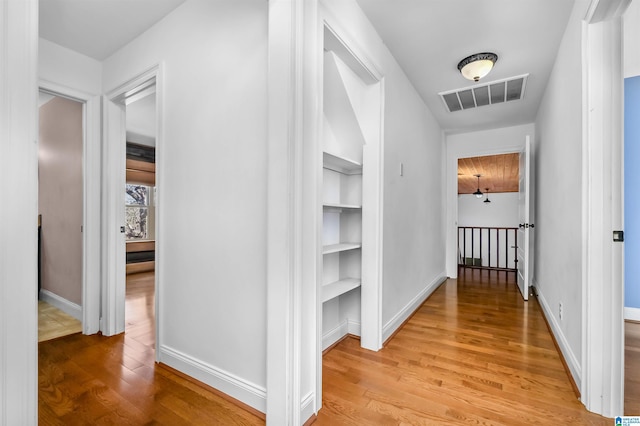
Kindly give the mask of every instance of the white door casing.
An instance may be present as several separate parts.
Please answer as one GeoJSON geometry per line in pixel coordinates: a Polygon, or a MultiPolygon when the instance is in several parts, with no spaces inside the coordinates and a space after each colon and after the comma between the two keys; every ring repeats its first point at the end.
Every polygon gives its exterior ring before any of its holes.
{"type": "MultiPolygon", "coordinates": [[[[124,229],[125,223],[125,203],[124,192],[126,180],[126,116],[125,105],[138,99],[155,86],[160,78],[161,66],[157,65],[124,83],[106,95],[103,102],[103,207],[104,217],[102,231],[103,239],[102,243],[103,257],[102,323],[100,328],[104,334],[109,336],[125,332],[126,261],[126,245],[124,229]]],[[[161,273],[161,258],[157,256],[156,267],[156,295],[155,299],[156,315],[156,347],[161,348],[161,335],[162,317],[159,308],[161,273]]],[[[156,198],[156,228],[161,224],[162,196],[156,198]]],[[[162,94],[160,90],[156,89],[156,110],[161,111],[162,94]]],[[[156,232],[156,253],[161,254],[159,237],[161,233],[156,232]]],[[[159,148],[162,139],[161,132],[157,130],[156,147],[159,148]]],[[[156,129],[161,130],[161,120],[156,111],[156,129]]],[[[156,176],[162,176],[161,163],[156,165],[156,176]]],[[[156,351],[157,358],[160,351],[156,351]]]]}
{"type": "Polygon", "coordinates": [[[518,200],[519,222],[519,228],[517,232],[517,279],[518,287],[524,300],[527,301],[529,292],[531,267],[530,262],[531,245],[532,239],[530,234],[535,225],[530,220],[532,207],[531,202],[531,178],[530,174],[532,169],[531,160],[530,136],[527,134],[524,151],[520,152],[519,165],[519,195],[518,200]]]}
{"type": "Polygon", "coordinates": [[[38,132],[37,98],[38,94],[37,66],[38,36],[38,2],[34,0],[0,0],[0,195],[0,290],[0,426],[37,425],[37,390],[38,384],[37,337],[37,258],[38,132]]]}
{"type": "Polygon", "coordinates": [[[584,242],[582,257],[583,268],[582,321],[581,400],[589,410],[610,417],[622,415],[624,403],[624,331],[623,308],[623,244],[612,240],[612,231],[622,229],[623,220],[622,199],[622,165],[623,91],[622,50],[622,16],[631,0],[592,0],[583,24],[583,171],[582,175],[583,227],[584,242]]]}
{"type": "Polygon", "coordinates": [[[42,91],[54,95],[67,98],[83,103],[83,230],[82,234],[83,246],[82,299],[82,324],[83,334],[96,334],[100,329],[100,305],[101,279],[100,264],[101,260],[100,237],[101,226],[100,222],[101,184],[101,96],[67,87],[50,81],[40,80],[39,86],[42,91]]]}
{"type": "Polygon", "coordinates": [[[124,332],[125,326],[125,313],[124,309],[125,289],[125,248],[124,217],[125,209],[123,192],[125,187],[125,172],[126,168],[125,153],[126,130],[125,125],[125,105],[106,97],[103,103],[104,120],[103,125],[103,185],[102,198],[104,217],[102,228],[102,255],[103,261],[102,314],[101,329],[104,335],[110,336],[124,332]]]}

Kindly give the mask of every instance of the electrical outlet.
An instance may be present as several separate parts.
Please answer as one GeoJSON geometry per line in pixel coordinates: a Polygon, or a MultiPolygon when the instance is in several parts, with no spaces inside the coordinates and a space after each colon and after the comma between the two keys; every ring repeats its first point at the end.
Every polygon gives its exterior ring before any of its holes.
{"type": "Polygon", "coordinates": [[[562,320],[563,318],[563,307],[562,303],[559,303],[559,319],[562,320]]]}

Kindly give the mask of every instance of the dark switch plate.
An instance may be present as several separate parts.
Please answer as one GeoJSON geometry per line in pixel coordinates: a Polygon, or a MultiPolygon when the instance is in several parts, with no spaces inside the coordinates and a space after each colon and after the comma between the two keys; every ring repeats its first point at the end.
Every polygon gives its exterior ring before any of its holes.
{"type": "Polygon", "coordinates": [[[613,231],[613,241],[616,242],[623,242],[624,240],[624,232],[620,230],[621,231],[613,231]]]}

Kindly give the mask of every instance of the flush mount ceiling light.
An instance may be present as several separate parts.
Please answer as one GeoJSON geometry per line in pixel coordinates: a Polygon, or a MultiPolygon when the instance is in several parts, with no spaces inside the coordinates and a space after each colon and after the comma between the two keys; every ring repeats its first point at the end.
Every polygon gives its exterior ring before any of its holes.
{"type": "Polygon", "coordinates": [[[482,53],[476,53],[465,58],[459,62],[457,68],[466,79],[474,81],[478,81],[489,73],[498,59],[498,57],[495,53],[487,52],[482,53]]]}
{"type": "Polygon", "coordinates": [[[481,174],[477,174],[473,175],[476,176],[478,181],[478,185],[477,190],[472,194],[476,196],[476,198],[482,198],[483,194],[480,190],[479,187],[479,180],[481,176],[481,174]]]}

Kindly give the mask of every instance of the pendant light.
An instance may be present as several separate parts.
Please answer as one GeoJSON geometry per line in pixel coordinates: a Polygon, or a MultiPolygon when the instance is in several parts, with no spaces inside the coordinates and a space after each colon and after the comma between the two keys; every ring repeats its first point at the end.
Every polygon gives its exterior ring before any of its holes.
{"type": "Polygon", "coordinates": [[[475,174],[474,176],[478,177],[477,178],[477,190],[472,194],[476,196],[476,198],[482,198],[483,194],[480,190],[479,187],[479,180],[481,176],[481,174],[475,174]]]}
{"type": "Polygon", "coordinates": [[[491,202],[488,197],[489,189],[490,188],[485,188],[486,190],[486,200],[485,198],[484,203],[491,203],[491,202]]]}
{"type": "Polygon", "coordinates": [[[465,58],[460,61],[457,67],[464,78],[477,82],[491,71],[495,63],[498,59],[498,57],[495,53],[487,52],[482,53],[476,53],[465,58]]]}

